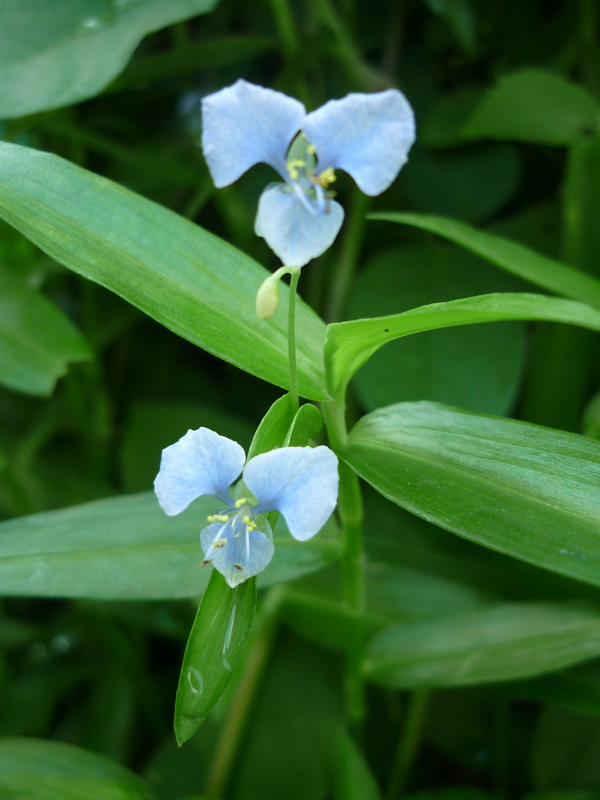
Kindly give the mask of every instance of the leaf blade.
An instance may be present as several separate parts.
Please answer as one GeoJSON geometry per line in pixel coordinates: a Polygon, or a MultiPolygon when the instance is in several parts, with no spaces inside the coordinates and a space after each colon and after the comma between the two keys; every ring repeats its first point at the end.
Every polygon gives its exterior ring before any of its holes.
{"type": "Polygon", "coordinates": [[[369,215],[369,219],[394,222],[410,225],[432,233],[468,249],[499,267],[521,278],[557,294],[595,306],[600,308],[600,282],[592,277],[553,259],[543,256],[524,246],[512,241],[474,228],[464,223],[444,217],[430,215],[398,212],[383,212],[369,215]]]}
{"type": "Polygon", "coordinates": [[[395,315],[330,324],[327,328],[325,349],[326,377],[329,392],[334,396],[343,396],[349,381],[371,355],[386,343],[401,337],[435,329],[503,320],[546,320],[580,325],[595,330],[600,330],[600,312],[581,303],[538,295],[517,293],[511,294],[498,293],[433,304],[395,315]]]}
{"type": "MultiPolygon", "coordinates": [[[[281,311],[266,323],[255,318],[254,301],[257,289],[269,273],[234,247],[166,209],[55,156],[15,145],[0,142],[0,215],[59,262],[116,293],[182,337],[258,377],[284,387],[288,385],[286,314],[289,289],[281,287],[281,311]]],[[[324,399],[321,352],[325,325],[301,300],[298,304],[298,370],[301,394],[312,399],[324,399]]]]}
{"type": "Polygon", "coordinates": [[[575,434],[568,434],[525,423],[469,413],[432,403],[400,403],[364,416],[350,434],[348,447],[340,454],[360,475],[384,496],[415,514],[464,538],[544,568],[595,585],[600,585],[600,444],[575,434]]]}

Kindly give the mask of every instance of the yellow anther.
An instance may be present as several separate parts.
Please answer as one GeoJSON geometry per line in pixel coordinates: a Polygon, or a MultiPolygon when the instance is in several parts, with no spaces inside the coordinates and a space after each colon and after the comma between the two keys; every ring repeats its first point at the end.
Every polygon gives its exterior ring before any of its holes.
{"type": "Polygon", "coordinates": [[[300,176],[299,169],[306,167],[306,161],[302,159],[298,158],[292,158],[287,161],[286,166],[291,179],[296,181],[300,176]]]}
{"type": "Polygon", "coordinates": [[[316,154],[316,150],[313,144],[309,143],[308,143],[306,147],[307,154],[314,155],[316,154]]]}
{"type": "Polygon", "coordinates": [[[225,539],[220,538],[213,541],[213,547],[217,548],[221,548],[225,546],[227,544],[227,540],[225,539]]]}
{"type": "Polygon", "coordinates": [[[238,499],[235,503],[235,507],[238,509],[240,508],[248,503],[248,498],[243,497],[238,499]]]}
{"type": "Polygon", "coordinates": [[[311,180],[315,183],[321,186],[322,188],[327,189],[331,183],[335,182],[337,178],[334,171],[333,167],[328,167],[318,175],[311,176],[311,180]]]}
{"type": "Polygon", "coordinates": [[[243,522],[246,524],[248,531],[252,531],[256,529],[256,522],[248,515],[247,515],[243,517],[243,522]]]}
{"type": "Polygon", "coordinates": [[[227,515],[223,514],[216,514],[212,515],[209,515],[206,520],[210,523],[217,521],[220,522],[227,522],[229,518],[227,515]]]}

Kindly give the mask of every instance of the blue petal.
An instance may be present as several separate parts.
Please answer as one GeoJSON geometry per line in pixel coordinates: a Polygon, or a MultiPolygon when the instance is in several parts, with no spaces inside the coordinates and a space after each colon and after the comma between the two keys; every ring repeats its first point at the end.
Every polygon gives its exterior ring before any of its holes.
{"type": "Polygon", "coordinates": [[[234,182],[253,165],[263,162],[273,166],[285,180],[287,173],[285,162],[288,148],[294,136],[300,130],[306,111],[302,103],[279,92],[251,84],[241,79],[232,85],[202,99],[203,132],[202,137],[203,151],[216,188],[221,188],[234,182]]]}
{"type": "Polygon", "coordinates": [[[282,513],[292,536],[301,541],[309,539],[321,529],[335,508],[338,494],[338,459],[327,446],[314,447],[292,447],[275,450],[256,456],[244,467],[244,481],[259,502],[252,510],[257,514],[276,509],[282,513]]]}
{"type": "Polygon", "coordinates": [[[274,555],[274,545],[264,533],[257,529],[249,531],[239,515],[235,515],[228,523],[212,523],[201,532],[201,543],[207,561],[211,561],[216,569],[224,576],[227,583],[232,588],[264,570],[274,555]]]}
{"type": "Polygon", "coordinates": [[[335,239],[343,222],[344,212],[341,206],[331,199],[322,206],[305,194],[301,200],[297,193],[284,184],[272,184],[264,190],[260,197],[255,224],[256,235],[263,237],[285,266],[301,267],[327,250],[335,239]]]}
{"type": "Polygon", "coordinates": [[[203,495],[211,495],[231,506],[231,500],[228,493],[229,486],[241,473],[245,460],[244,450],[239,444],[208,429],[202,427],[196,430],[189,430],[179,441],[163,450],[159,472],[154,483],[155,491],[162,509],[169,515],[179,514],[195,499],[203,495]]]}
{"type": "Polygon", "coordinates": [[[316,150],[319,172],[328,167],[339,168],[350,174],[364,193],[372,196],[380,194],[391,184],[407,160],[408,152],[415,139],[415,124],[413,110],[404,95],[395,88],[372,94],[350,94],[342,100],[332,100],[307,116],[302,127],[305,134],[316,150]]]}

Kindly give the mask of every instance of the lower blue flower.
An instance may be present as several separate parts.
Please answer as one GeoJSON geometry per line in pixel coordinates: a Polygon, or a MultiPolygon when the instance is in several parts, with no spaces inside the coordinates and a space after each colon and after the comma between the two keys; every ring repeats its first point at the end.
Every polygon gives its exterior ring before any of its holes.
{"type": "Polygon", "coordinates": [[[179,441],[163,450],[160,469],[155,481],[155,491],[161,506],[168,515],[180,514],[196,497],[211,495],[220,501],[221,507],[207,518],[208,525],[202,530],[201,541],[206,563],[212,563],[232,588],[262,571],[270,562],[274,552],[271,528],[263,514],[274,509],[283,515],[292,536],[301,541],[309,539],[321,529],[335,508],[338,491],[337,456],[327,447],[293,447],[278,449],[256,456],[244,466],[245,452],[239,444],[206,428],[187,432],[179,441]],[[232,490],[232,485],[243,470],[243,480],[232,490]]]}

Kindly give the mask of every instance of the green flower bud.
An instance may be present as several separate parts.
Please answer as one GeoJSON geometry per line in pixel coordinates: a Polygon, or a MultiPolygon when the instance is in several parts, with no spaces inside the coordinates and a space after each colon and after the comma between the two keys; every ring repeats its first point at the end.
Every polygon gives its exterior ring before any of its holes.
{"type": "Polygon", "coordinates": [[[275,313],[279,305],[279,283],[280,275],[275,273],[264,280],[259,289],[256,296],[256,312],[258,319],[267,320],[271,318],[275,313]]]}

